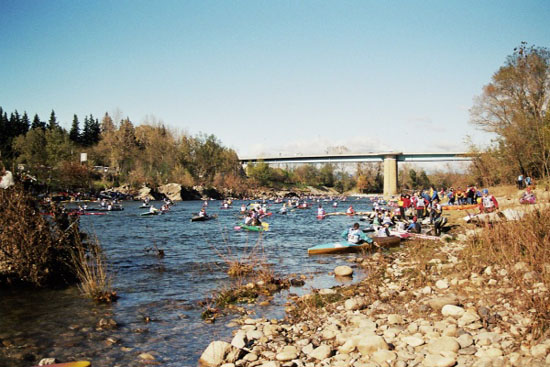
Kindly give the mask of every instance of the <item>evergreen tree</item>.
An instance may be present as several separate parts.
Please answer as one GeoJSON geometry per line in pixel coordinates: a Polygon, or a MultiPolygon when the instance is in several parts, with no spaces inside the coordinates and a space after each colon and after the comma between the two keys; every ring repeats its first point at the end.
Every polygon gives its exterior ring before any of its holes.
{"type": "Polygon", "coordinates": [[[20,130],[21,118],[17,110],[15,110],[15,111],[11,113],[9,122],[10,126],[9,131],[9,135],[10,137],[14,137],[20,135],[20,130]]]}
{"type": "Polygon", "coordinates": [[[39,128],[43,130],[47,129],[46,128],[46,126],[45,122],[40,121],[38,114],[35,114],[31,127],[31,129],[35,129],[39,128]]]}
{"type": "Polygon", "coordinates": [[[92,145],[94,145],[98,143],[100,139],[101,131],[101,127],[98,119],[94,118],[91,114],[90,117],[90,141],[92,145]]]}
{"type": "Polygon", "coordinates": [[[59,124],[58,124],[56,116],[54,110],[52,110],[49,121],[48,122],[47,128],[50,129],[50,130],[59,128],[59,124]]]}
{"type": "Polygon", "coordinates": [[[81,138],[79,125],[79,121],[77,115],[75,114],[73,118],[72,126],[69,135],[70,140],[76,144],[80,144],[81,142],[81,138]]]}
{"type": "Polygon", "coordinates": [[[86,146],[90,146],[90,136],[91,132],[90,123],[88,116],[85,116],[83,129],[80,137],[80,141],[81,145],[86,146]]]}
{"type": "Polygon", "coordinates": [[[30,121],[26,111],[25,111],[21,119],[21,134],[25,134],[29,131],[30,127],[30,121]]]}

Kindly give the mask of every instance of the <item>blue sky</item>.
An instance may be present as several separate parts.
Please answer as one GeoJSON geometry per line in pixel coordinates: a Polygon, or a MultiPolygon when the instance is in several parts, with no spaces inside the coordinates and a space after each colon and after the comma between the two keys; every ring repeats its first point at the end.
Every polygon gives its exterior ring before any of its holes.
{"type": "Polygon", "coordinates": [[[106,112],[119,117],[129,117],[136,124],[154,120],[160,121],[181,132],[214,134],[227,146],[234,148],[242,156],[265,154],[323,153],[328,147],[346,146],[352,151],[463,151],[465,135],[472,135],[479,144],[488,143],[489,137],[478,132],[468,122],[473,99],[522,40],[537,46],[550,47],[550,1],[305,1],[52,1],[0,0],[0,104],[4,110],[37,113],[45,121],[53,108],[65,127],[69,128],[73,114],[102,116],[106,112]]]}

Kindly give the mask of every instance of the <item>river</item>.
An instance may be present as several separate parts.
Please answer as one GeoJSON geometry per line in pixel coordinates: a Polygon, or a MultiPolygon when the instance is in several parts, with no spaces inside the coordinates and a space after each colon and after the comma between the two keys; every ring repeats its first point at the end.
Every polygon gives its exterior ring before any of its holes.
{"type": "MultiPolygon", "coordinates": [[[[284,276],[304,274],[308,276],[304,287],[293,287],[278,294],[269,306],[248,306],[253,317],[284,318],[284,304],[289,294],[304,294],[314,288],[327,288],[340,283],[328,274],[335,266],[346,264],[352,255],[322,256],[307,256],[307,248],[315,244],[340,240],[339,234],[356,220],[345,216],[332,216],[324,220],[316,220],[316,208],[290,211],[287,215],[278,215],[279,203],[271,206],[272,216],[266,220],[271,225],[268,232],[260,233],[235,230],[241,201],[234,202],[232,209],[220,210],[220,201],[209,201],[208,214],[218,214],[218,219],[204,222],[189,222],[192,215],[200,210],[202,201],[179,202],[165,215],[143,217],[139,202],[124,202],[125,210],[101,216],[81,216],[81,229],[97,236],[106,253],[113,278],[113,287],[121,298],[111,305],[97,305],[80,295],[76,287],[60,290],[37,290],[0,291],[0,367],[27,367],[37,363],[41,357],[56,357],[59,361],[90,360],[93,366],[141,366],[140,353],[151,353],[162,366],[196,366],[201,353],[212,340],[230,340],[232,329],[226,325],[241,315],[231,314],[220,317],[212,325],[200,319],[205,307],[198,304],[218,289],[231,286],[231,279],[226,275],[227,259],[243,258],[252,251],[272,265],[275,273],[284,276]],[[115,320],[118,326],[113,329],[97,327],[101,319],[115,320]],[[147,251],[154,246],[165,251],[165,258],[158,258],[154,251],[147,251]]],[[[351,203],[357,211],[371,210],[370,202],[366,199],[350,198],[348,202],[341,202],[336,210],[324,202],[327,212],[342,211],[351,203]]]]}

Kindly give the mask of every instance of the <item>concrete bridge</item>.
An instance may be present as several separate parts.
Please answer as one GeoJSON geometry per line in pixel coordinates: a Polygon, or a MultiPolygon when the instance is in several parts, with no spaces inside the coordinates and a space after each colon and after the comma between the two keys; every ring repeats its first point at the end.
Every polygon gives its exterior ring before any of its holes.
{"type": "Polygon", "coordinates": [[[313,155],[304,155],[269,157],[256,157],[240,158],[242,164],[255,163],[261,161],[267,164],[308,164],[331,163],[377,162],[384,162],[384,196],[389,196],[397,194],[398,162],[439,162],[462,161],[471,161],[472,157],[468,153],[464,152],[430,153],[383,152],[381,153],[361,153],[339,154],[313,155]]]}

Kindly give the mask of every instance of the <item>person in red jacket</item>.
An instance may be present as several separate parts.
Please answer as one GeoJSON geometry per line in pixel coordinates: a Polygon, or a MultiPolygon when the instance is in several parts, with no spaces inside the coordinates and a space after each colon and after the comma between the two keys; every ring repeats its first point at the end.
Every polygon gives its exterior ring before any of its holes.
{"type": "Polygon", "coordinates": [[[496,199],[493,195],[490,195],[488,189],[483,189],[482,193],[483,193],[482,201],[480,205],[480,211],[484,213],[489,213],[498,210],[499,206],[499,205],[496,199]]]}

